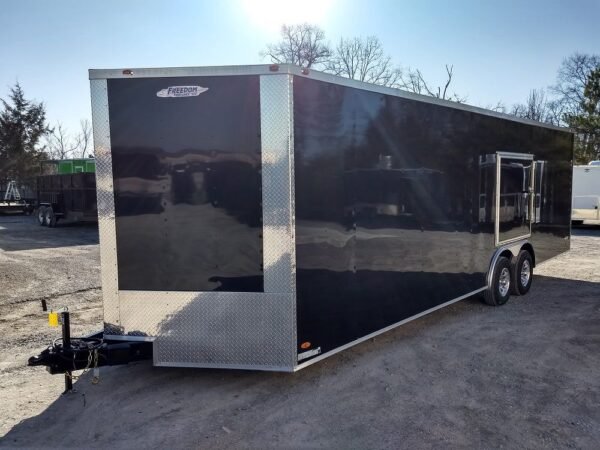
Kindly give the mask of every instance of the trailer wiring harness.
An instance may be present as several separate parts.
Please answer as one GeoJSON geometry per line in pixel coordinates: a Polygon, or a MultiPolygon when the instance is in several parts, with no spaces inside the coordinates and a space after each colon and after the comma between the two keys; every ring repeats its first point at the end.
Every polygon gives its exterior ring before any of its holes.
{"type": "Polygon", "coordinates": [[[89,337],[71,338],[70,333],[70,315],[68,311],[61,312],[62,320],[62,337],[56,339],[44,350],[39,355],[30,357],[28,361],[28,366],[46,366],[48,371],[52,374],[65,374],[65,393],[73,390],[73,381],[79,378],[90,370],[94,370],[94,375],[91,382],[95,384],[99,381],[99,374],[97,370],[100,366],[126,364],[133,361],[138,361],[152,358],[152,342],[147,341],[111,340],[105,338],[102,332],[89,337]],[[81,374],[74,376],[73,371],[83,370],[81,374]]]}

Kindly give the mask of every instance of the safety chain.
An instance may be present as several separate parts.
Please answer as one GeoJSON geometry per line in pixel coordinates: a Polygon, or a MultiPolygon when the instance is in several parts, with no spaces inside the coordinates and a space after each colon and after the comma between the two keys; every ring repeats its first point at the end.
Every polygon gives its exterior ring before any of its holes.
{"type": "MultiPolygon", "coordinates": [[[[93,349],[95,350],[89,352],[86,366],[79,375],[75,375],[67,373],[66,375],[73,381],[78,379],[90,371],[90,367],[93,371],[92,384],[98,384],[99,382],[98,354],[98,348],[93,349]]],[[[75,371],[75,353],[73,353],[73,359],[74,361],[73,366],[75,371]]]]}

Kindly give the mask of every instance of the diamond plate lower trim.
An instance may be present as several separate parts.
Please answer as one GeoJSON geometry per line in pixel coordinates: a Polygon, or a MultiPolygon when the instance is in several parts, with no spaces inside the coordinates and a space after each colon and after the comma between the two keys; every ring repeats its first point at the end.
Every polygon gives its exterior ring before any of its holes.
{"type": "Polygon", "coordinates": [[[96,168],[97,204],[100,245],[101,275],[105,328],[105,332],[111,334],[118,334],[120,330],[120,321],[116,243],[114,197],[109,118],[107,80],[90,80],[94,145],[96,168]]]}
{"type": "Polygon", "coordinates": [[[154,336],[154,365],[169,366],[239,368],[292,371],[295,363],[295,337],[293,331],[295,324],[290,310],[293,300],[291,294],[241,293],[221,292],[178,292],[120,291],[122,325],[129,334],[140,336],[154,336]]]}

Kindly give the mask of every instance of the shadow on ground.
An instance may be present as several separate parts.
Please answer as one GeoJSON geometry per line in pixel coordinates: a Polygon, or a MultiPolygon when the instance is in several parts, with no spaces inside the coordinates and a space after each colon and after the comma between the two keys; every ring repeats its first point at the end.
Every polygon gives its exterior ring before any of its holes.
{"type": "Polygon", "coordinates": [[[529,296],[513,298],[502,308],[487,307],[473,297],[417,320],[293,374],[242,371],[154,368],[149,362],[101,369],[101,383],[93,386],[88,375],[76,382],[76,393],[60,397],[41,414],[19,423],[0,442],[1,446],[146,447],[334,447],[421,448],[446,446],[485,447],[595,447],[600,441],[600,352],[600,284],[539,276],[529,296]]]}
{"type": "Polygon", "coordinates": [[[57,227],[53,228],[43,227],[38,225],[36,217],[22,215],[18,216],[14,215],[5,215],[0,217],[0,251],[8,251],[6,252],[46,248],[51,248],[84,245],[90,245],[99,244],[97,223],[63,224],[59,223],[57,227]]]}
{"type": "Polygon", "coordinates": [[[571,231],[572,235],[577,236],[600,236],[600,225],[596,224],[583,224],[579,225],[573,225],[571,231]]]}

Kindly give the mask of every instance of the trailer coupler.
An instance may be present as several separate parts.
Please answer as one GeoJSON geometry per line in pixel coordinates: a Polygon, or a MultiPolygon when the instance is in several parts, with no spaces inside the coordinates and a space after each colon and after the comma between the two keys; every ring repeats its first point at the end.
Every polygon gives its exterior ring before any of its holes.
{"type": "Polygon", "coordinates": [[[70,338],[70,328],[69,311],[61,313],[62,319],[63,337],[55,341],[38,355],[30,357],[28,361],[28,366],[45,366],[50,374],[65,374],[65,392],[71,391],[72,387],[72,371],[94,369],[101,366],[126,364],[130,362],[151,359],[153,347],[152,342],[140,341],[118,341],[105,339],[102,331],[90,337],[70,338]]]}
{"type": "Polygon", "coordinates": [[[65,348],[60,339],[36,356],[29,357],[28,366],[46,366],[49,373],[54,374],[59,374],[71,371],[103,366],[128,364],[129,362],[152,359],[152,342],[126,341],[105,341],[101,338],[72,338],[70,348],[65,348]]]}

